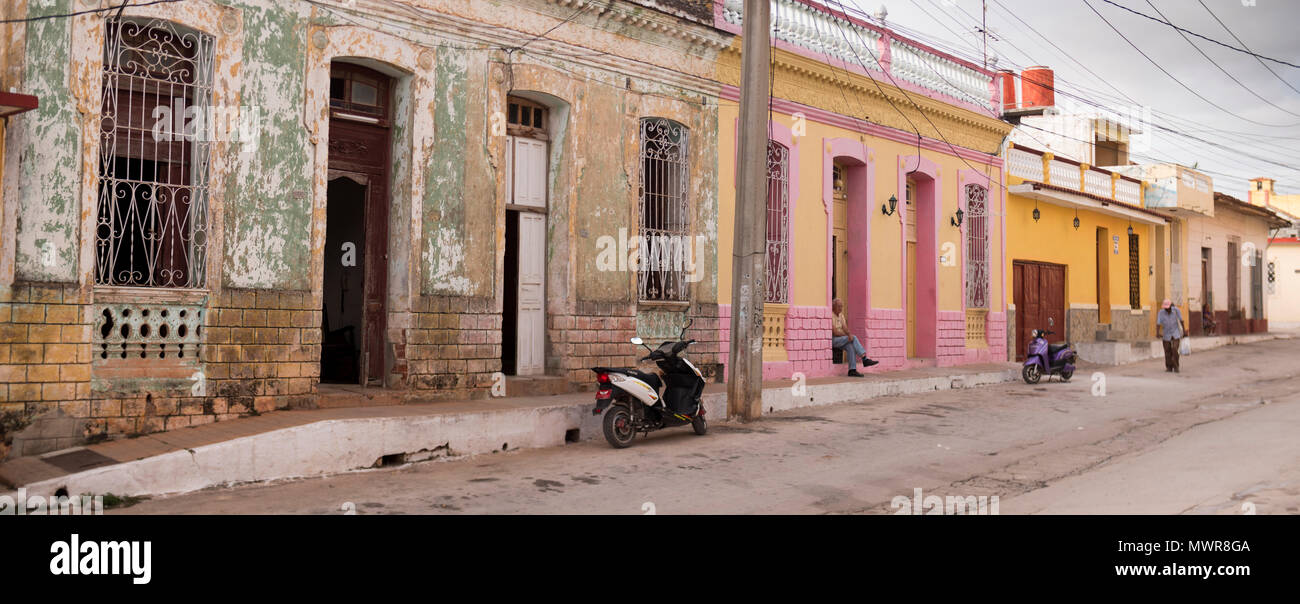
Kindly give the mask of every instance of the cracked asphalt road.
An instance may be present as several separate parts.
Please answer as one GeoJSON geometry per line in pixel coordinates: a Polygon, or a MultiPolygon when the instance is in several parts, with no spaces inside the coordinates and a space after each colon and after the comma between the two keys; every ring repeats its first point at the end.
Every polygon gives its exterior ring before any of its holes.
{"type": "Polygon", "coordinates": [[[1070,383],[1008,384],[973,389],[875,399],[861,403],[783,412],[752,423],[713,424],[709,436],[695,436],[688,427],[658,432],[625,450],[613,450],[601,438],[543,450],[509,452],[357,472],[331,477],[212,489],[148,501],[112,513],[207,514],[269,513],[338,514],[353,508],[359,514],[627,514],[760,514],[892,513],[891,498],[922,488],[925,495],[998,495],[1002,514],[1039,513],[1300,514],[1300,352],[1286,339],[1198,352],[1182,360],[1182,374],[1164,373],[1162,360],[1117,367],[1082,367],[1070,383]],[[1105,396],[1094,396],[1094,371],[1104,374],[1105,396]]]}

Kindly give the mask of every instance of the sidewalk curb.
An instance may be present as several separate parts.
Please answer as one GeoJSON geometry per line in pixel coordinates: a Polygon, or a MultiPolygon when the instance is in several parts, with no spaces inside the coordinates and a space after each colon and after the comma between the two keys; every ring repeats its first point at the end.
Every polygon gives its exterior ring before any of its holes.
{"type": "MultiPolygon", "coordinates": [[[[560,446],[576,436],[578,440],[602,439],[601,416],[592,416],[590,395],[584,393],[555,404],[439,414],[434,406],[428,414],[322,420],[28,482],[20,485],[31,496],[50,496],[60,489],[69,494],[114,494],[120,496],[146,496],[179,494],[206,488],[267,481],[333,475],[382,465],[560,446]]],[[[1006,362],[1005,369],[974,371],[951,367],[945,375],[878,380],[807,383],[799,395],[793,387],[767,387],[763,394],[764,413],[863,401],[880,397],[976,387],[1019,379],[1019,371],[1006,362]]],[[[726,417],[726,391],[712,391],[702,396],[708,418],[726,417]]]]}

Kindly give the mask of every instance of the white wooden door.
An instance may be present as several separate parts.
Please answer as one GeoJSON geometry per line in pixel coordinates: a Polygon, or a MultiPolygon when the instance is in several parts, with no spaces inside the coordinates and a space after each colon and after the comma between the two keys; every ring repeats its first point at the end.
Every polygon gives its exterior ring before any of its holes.
{"type": "MultiPolygon", "coordinates": [[[[521,375],[536,375],[544,373],[545,317],[546,214],[525,211],[519,213],[518,248],[519,265],[518,269],[516,374],[521,375]]],[[[547,145],[545,141],[526,138],[513,138],[511,142],[511,155],[512,204],[542,208],[547,208],[547,145]]]]}
{"type": "Polygon", "coordinates": [[[512,171],[513,181],[512,204],[546,208],[547,204],[546,188],[547,166],[547,145],[546,141],[524,138],[513,138],[512,171]]]}
{"type": "Polygon", "coordinates": [[[516,374],[521,375],[538,375],[544,372],[545,289],[544,284],[546,249],[546,216],[540,213],[528,212],[519,212],[519,261],[517,317],[518,328],[516,374]]]}

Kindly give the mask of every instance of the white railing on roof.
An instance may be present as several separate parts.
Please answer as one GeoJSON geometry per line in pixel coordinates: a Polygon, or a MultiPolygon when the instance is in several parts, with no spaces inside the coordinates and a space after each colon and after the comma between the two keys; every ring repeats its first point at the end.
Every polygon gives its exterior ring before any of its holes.
{"type": "Polygon", "coordinates": [[[1078,190],[1080,189],[1080,170],[1079,166],[1055,159],[1052,159],[1049,165],[1051,184],[1055,186],[1078,190]]]}
{"type": "Polygon", "coordinates": [[[1042,156],[1012,147],[1007,154],[1007,167],[1009,175],[1032,181],[1040,182],[1044,181],[1043,168],[1043,160],[1042,156]]]}
{"type": "Polygon", "coordinates": [[[1084,173],[1084,192],[1087,193],[1104,197],[1111,198],[1111,185],[1112,179],[1109,174],[1091,169],[1084,173]]]}
{"type": "MultiPolygon", "coordinates": [[[[776,39],[814,52],[824,54],[836,60],[878,71],[887,71],[894,78],[941,93],[958,100],[993,110],[994,104],[991,94],[991,76],[965,65],[938,55],[896,38],[890,39],[891,69],[885,70],[881,64],[880,33],[873,29],[856,24],[795,0],[771,0],[771,29],[776,39]]],[[[724,0],[722,13],[723,21],[735,26],[743,26],[743,0],[724,0]]]]}
{"type": "Polygon", "coordinates": [[[1124,179],[1120,179],[1115,184],[1115,200],[1132,205],[1142,205],[1141,194],[1141,183],[1124,179]]]}
{"type": "Polygon", "coordinates": [[[982,73],[954,61],[896,39],[891,39],[891,75],[917,85],[937,91],[954,98],[989,108],[993,107],[990,91],[991,78],[982,73]]]}

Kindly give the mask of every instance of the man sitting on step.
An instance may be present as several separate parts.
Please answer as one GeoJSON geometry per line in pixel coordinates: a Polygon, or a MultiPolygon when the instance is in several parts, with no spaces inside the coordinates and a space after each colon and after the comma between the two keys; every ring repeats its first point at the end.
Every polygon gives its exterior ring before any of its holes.
{"type": "Polygon", "coordinates": [[[833,320],[832,325],[832,348],[843,349],[848,356],[850,368],[847,375],[853,377],[864,377],[861,373],[857,371],[857,360],[861,360],[864,368],[878,364],[878,362],[867,357],[865,349],[856,336],[849,331],[846,319],[843,313],[843,302],[837,298],[832,301],[833,320]]]}

